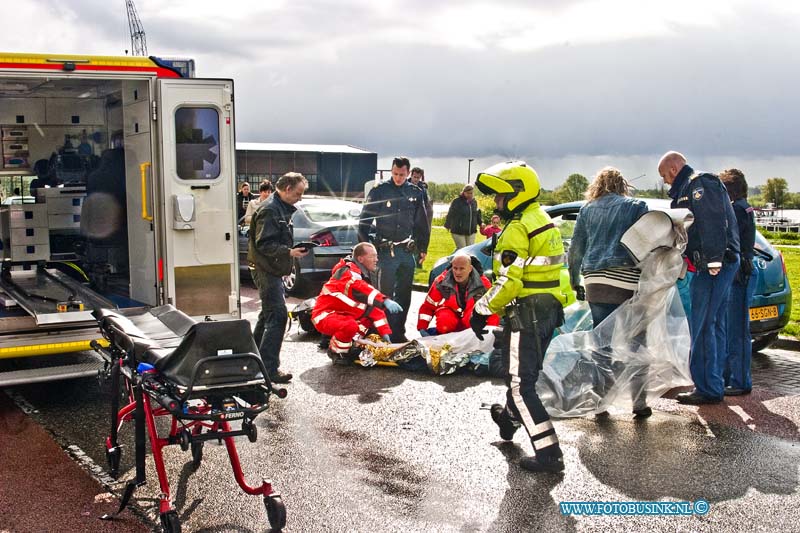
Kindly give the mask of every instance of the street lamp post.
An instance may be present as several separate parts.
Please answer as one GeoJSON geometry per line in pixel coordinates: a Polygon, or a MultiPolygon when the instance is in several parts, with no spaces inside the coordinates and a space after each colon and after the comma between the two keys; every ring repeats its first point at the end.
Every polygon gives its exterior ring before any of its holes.
{"type": "Polygon", "coordinates": [[[469,158],[468,161],[468,170],[466,183],[468,184],[470,183],[471,171],[471,162],[475,160],[473,158],[469,158]]]}

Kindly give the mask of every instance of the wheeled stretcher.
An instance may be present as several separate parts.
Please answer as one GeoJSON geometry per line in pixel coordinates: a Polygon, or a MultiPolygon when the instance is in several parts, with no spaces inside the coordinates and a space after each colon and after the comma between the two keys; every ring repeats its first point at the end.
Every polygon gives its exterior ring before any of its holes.
{"type": "Polygon", "coordinates": [[[145,483],[146,433],[149,439],[160,487],[159,511],[162,526],[167,533],[181,531],[180,520],[172,502],[162,451],[165,446],[178,444],[184,452],[191,450],[193,467],[200,467],[204,442],[208,440],[224,440],[236,481],[245,493],[263,496],[270,526],[274,530],[281,530],[286,524],[286,511],[280,496],[266,478],[256,487],[246,484],[233,437],[246,435],[252,443],[257,439],[256,417],[267,408],[270,396],[286,397],[286,390],[273,387],[269,381],[247,320],[198,322],[170,305],[145,310],[126,311],[98,310],[93,313],[110,347],[104,348],[95,342],[92,347],[106,358],[106,374],[112,385],[111,431],[105,442],[110,475],[118,476],[122,449],[118,441],[118,432],[125,422],[134,422],[136,477],[127,483],[118,512],[126,507],[135,489],[145,483]],[[171,417],[169,435],[159,436],[155,418],[160,416],[171,417]],[[123,386],[129,403],[119,408],[123,386]],[[231,422],[241,421],[241,429],[232,429],[231,422]]]}

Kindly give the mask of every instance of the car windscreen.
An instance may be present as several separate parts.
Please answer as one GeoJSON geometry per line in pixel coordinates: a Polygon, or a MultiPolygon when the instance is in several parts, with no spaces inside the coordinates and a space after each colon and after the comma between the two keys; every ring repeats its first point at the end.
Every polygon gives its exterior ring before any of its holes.
{"type": "Polygon", "coordinates": [[[308,219],[315,223],[343,221],[358,222],[358,213],[360,213],[360,205],[341,202],[325,202],[323,203],[315,203],[303,204],[300,206],[308,219]]]}

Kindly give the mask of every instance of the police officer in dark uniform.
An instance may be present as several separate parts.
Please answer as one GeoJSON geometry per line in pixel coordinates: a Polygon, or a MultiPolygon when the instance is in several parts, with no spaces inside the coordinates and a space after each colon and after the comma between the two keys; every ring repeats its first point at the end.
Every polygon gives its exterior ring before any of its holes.
{"type": "Polygon", "coordinates": [[[729,293],[727,323],[727,362],[724,376],[726,384],[724,396],[735,396],[749,394],[752,389],[751,362],[752,356],[752,341],[750,331],[750,322],[749,309],[756,285],[756,278],[752,277],[756,228],[754,217],[754,209],[747,203],[748,187],[743,171],[734,168],[720,172],[720,179],[726,187],[736,218],[739,230],[740,248],[740,267],[735,277],[729,293]]]}
{"type": "Polygon", "coordinates": [[[405,324],[411,299],[411,293],[416,260],[413,254],[418,253],[420,264],[425,260],[430,236],[430,228],[427,221],[423,193],[420,188],[408,181],[410,166],[409,158],[397,157],[392,162],[392,179],[373,188],[368,194],[365,205],[361,213],[358,233],[360,242],[372,242],[378,250],[380,267],[379,282],[379,291],[402,306],[401,312],[387,315],[392,332],[392,342],[405,342],[405,324]],[[375,227],[374,236],[371,237],[373,222],[375,227]]]}
{"type": "Polygon", "coordinates": [[[722,401],[724,393],[723,373],[726,360],[727,344],[725,326],[725,321],[720,319],[722,313],[726,313],[725,305],[732,282],[739,267],[739,234],[735,216],[725,187],[717,176],[711,173],[697,172],[688,165],[684,156],[677,152],[669,151],[660,159],[658,170],[665,183],[669,185],[673,208],[687,208],[694,214],[694,221],[688,231],[688,241],[685,254],[697,271],[691,286],[691,299],[692,309],[689,323],[691,336],[690,371],[696,388],[692,392],[679,394],[676,399],[681,403],[696,405],[718,403],[722,401]]]}

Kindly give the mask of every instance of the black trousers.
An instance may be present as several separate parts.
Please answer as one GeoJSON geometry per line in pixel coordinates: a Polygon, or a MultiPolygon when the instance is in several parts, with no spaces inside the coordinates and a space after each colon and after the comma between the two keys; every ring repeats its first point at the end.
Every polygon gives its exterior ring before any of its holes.
{"type": "Polygon", "coordinates": [[[511,333],[508,323],[502,332],[503,355],[508,364],[506,408],[503,415],[525,426],[537,456],[547,456],[558,457],[562,455],[555,429],[536,391],[536,386],[542,366],[544,355],[549,345],[556,327],[563,323],[563,311],[560,304],[554,297],[546,295],[550,298],[542,298],[536,305],[535,324],[526,313],[522,311],[523,327],[519,333],[511,333]],[[511,342],[517,343],[518,350],[511,351],[511,342]]]}

